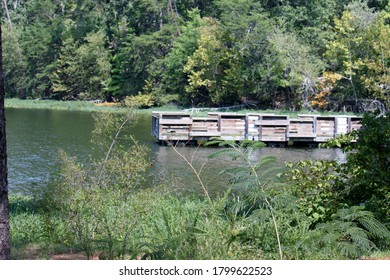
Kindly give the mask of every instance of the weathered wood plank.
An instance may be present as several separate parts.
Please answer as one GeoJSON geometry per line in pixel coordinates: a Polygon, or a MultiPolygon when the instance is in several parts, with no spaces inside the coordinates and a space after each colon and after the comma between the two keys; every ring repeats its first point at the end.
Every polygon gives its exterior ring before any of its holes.
{"type": "Polygon", "coordinates": [[[221,133],[217,131],[193,131],[188,135],[195,137],[216,137],[221,136],[221,133]]]}
{"type": "Polygon", "coordinates": [[[257,120],[259,121],[255,121],[255,125],[268,126],[276,126],[274,125],[281,126],[287,126],[289,125],[289,121],[287,120],[257,120]]]}
{"type": "Polygon", "coordinates": [[[348,132],[355,129],[361,129],[360,117],[352,116],[329,116],[307,115],[300,115],[295,119],[291,119],[286,115],[264,114],[248,114],[222,113],[213,112],[209,113],[207,117],[192,117],[192,115],[187,113],[167,112],[152,112],[152,135],[161,140],[190,140],[193,138],[200,138],[205,139],[213,137],[220,137],[226,140],[240,140],[249,139],[273,142],[287,141],[291,138],[294,142],[298,141],[311,142],[323,142],[339,134],[348,132]]]}
{"type": "Polygon", "coordinates": [[[160,119],[160,124],[188,124],[188,125],[192,124],[192,120],[190,119],[160,119]]]}

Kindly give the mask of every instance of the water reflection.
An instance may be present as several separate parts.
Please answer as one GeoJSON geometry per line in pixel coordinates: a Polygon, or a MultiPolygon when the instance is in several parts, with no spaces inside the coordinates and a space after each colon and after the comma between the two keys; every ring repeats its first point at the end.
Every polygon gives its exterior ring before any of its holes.
{"type": "MultiPolygon", "coordinates": [[[[239,161],[234,161],[230,158],[224,156],[208,159],[209,155],[221,148],[215,147],[199,148],[190,146],[188,147],[177,147],[178,152],[185,156],[189,162],[193,163],[194,168],[199,172],[201,169],[201,177],[204,183],[209,189],[211,193],[217,193],[224,189],[228,188],[228,181],[230,177],[226,174],[222,175],[220,173],[227,168],[241,164],[239,161]]],[[[174,152],[173,148],[168,146],[160,146],[154,143],[153,148],[154,166],[156,174],[165,180],[169,179],[178,187],[201,190],[200,185],[196,176],[186,161],[174,152]]],[[[335,160],[339,162],[345,161],[345,154],[339,149],[300,148],[295,148],[291,147],[285,148],[275,148],[265,147],[255,152],[250,160],[257,161],[264,156],[272,156],[276,158],[276,164],[282,168],[286,162],[296,162],[300,160],[310,159],[315,160],[335,160]]]]}
{"type": "Polygon", "coordinates": [[[82,112],[68,112],[64,111],[48,110],[14,109],[6,109],[7,127],[8,155],[9,183],[10,189],[24,189],[45,184],[49,181],[51,177],[58,169],[58,152],[61,148],[70,154],[76,156],[82,161],[87,157],[91,150],[90,140],[91,134],[91,128],[93,124],[91,114],[82,112]]]}

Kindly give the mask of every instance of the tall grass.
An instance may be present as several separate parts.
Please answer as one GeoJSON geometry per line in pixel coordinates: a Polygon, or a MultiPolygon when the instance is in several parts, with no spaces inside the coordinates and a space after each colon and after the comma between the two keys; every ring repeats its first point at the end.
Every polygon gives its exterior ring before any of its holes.
{"type": "MultiPolygon", "coordinates": [[[[37,258],[48,259],[54,254],[65,252],[83,252],[88,257],[97,256],[101,259],[253,259],[279,259],[279,253],[272,220],[269,210],[254,202],[249,195],[238,198],[227,193],[223,197],[215,198],[212,206],[206,198],[188,196],[178,197],[165,188],[136,191],[125,202],[116,191],[100,192],[99,207],[90,207],[88,202],[81,207],[74,207],[73,210],[84,211],[73,215],[80,215],[79,223],[55,210],[46,212],[37,208],[33,211],[28,208],[21,208],[15,212],[15,206],[11,211],[11,239],[14,257],[23,259],[34,258],[27,249],[38,245],[41,251],[37,258]],[[80,231],[91,225],[92,209],[98,221],[93,238],[80,231]]],[[[379,252],[368,239],[366,232],[355,242],[347,237],[353,231],[362,232],[344,216],[316,229],[310,229],[310,220],[292,203],[295,199],[281,196],[272,199],[274,214],[279,227],[284,259],[354,259],[379,252]]],[[[17,199],[19,204],[30,203],[30,198],[17,199]]]]}
{"type": "Polygon", "coordinates": [[[5,108],[12,108],[35,109],[45,109],[62,110],[85,111],[97,112],[102,111],[125,111],[125,108],[117,107],[102,106],[98,106],[92,102],[84,101],[66,101],[44,100],[23,100],[14,98],[10,99],[5,99],[5,108]]]}
{"type": "MultiPolygon", "coordinates": [[[[126,112],[130,109],[119,104],[108,104],[107,106],[104,104],[96,104],[91,102],[85,101],[67,101],[45,100],[35,100],[29,99],[23,100],[15,98],[10,98],[5,100],[5,108],[30,109],[44,109],[61,110],[78,111],[101,112],[118,112],[122,113],[126,112]]],[[[150,113],[153,111],[179,111],[183,108],[173,105],[166,105],[159,107],[155,108],[143,109],[134,109],[139,113],[150,113]]]]}
{"type": "MultiPolygon", "coordinates": [[[[5,100],[5,107],[8,108],[37,109],[69,110],[78,111],[103,112],[125,112],[129,109],[120,105],[110,106],[99,106],[91,102],[85,101],[66,101],[44,100],[24,100],[13,98],[5,100]]],[[[291,117],[297,117],[298,114],[309,114],[332,115],[341,115],[349,113],[335,112],[311,112],[307,110],[298,111],[276,110],[267,109],[269,110],[247,109],[235,109],[233,110],[223,110],[220,112],[229,112],[241,114],[252,113],[277,114],[288,115],[291,117]]],[[[176,105],[167,105],[145,109],[135,109],[139,113],[149,114],[153,111],[181,111],[186,109],[176,105]]],[[[194,116],[207,116],[208,110],[203,111],[187,111],[193,113],[194,116]]]]}

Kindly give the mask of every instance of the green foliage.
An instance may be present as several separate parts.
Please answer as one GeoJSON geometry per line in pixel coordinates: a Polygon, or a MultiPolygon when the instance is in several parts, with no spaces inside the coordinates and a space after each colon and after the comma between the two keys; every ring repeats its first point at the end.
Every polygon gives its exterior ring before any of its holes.
{"type": "Polygon", "coordinates": [[[3,58],[4,69],[5,89],[7,97],[12,97],[25,98],[28,90],[28,84],[27,69],[28,65],[26,57],[20,45],[19,39],[21,35],[19,30],[14,30],[11,26],[6,24],[2,26],[3,34],[2,33],[3,45],[3,52],[6,54],[3,58]]]}
{"type": "Polygon", "coordinates": [[[389,209],[390,187],[390,154],[389,150],[390,142],[390,121],[389,123],[390,112],[383,115],[373,114],[366,114],[362,122],[363,128],[357,132],[358,141],[354,147],[355,151],[347,156],[347,162],[344,167],[345,173],[349,175],[348,187],[349,191],[348,197],[354,204],[358,204],[362,203],[366,205],[367,209],[375,213],[378,219],[389,225],[389,219],[390,215],[389,209]]]}
{"type": "MultiPolygon", "coordinates": [[[[109,1],[103,2],[30,0],[10,4],[12,28],[8,22],[4,30],[4,64],[8,96],[26,98],[127,100],[134,106],[150,106],[152,102],[163,103],[174,100],[186,105],[222,105],[248,101],[258,102],[263,107],[288,107],[294,109],[305,106],[318,91],[317,79],[327,62],[327,71],[337,77],[329,92],[339,106],[350,99],[367,98],[379,100],[388,106],[389,62],[389,6],[383,1],[343,1],[329,0],[307,1],[256,1],[252,0],[178,1],[163,0],[109,1]]],[[[101,157],[82,165],[71,155],[61,152],[62,168],[60,178],[46,189],[39,201],[22,198],[11,198],[11,239],[14,246],[31,243],[57,244],[84,251],[88,257],[100,252],[100,258],[189,259],[329,259],[354,258],[372,252],[380,241],[388,242],[388,232],[378,221],[389,224],[389,165],[389,114],[365,117],[355,145],[349,147],[350,135],[335,139],[331,144],[352,150],[345,164],[321,161],[304,161],[288,166],[286,187],[269,180],[277,170],[268,167],[275,160],[271,157],[261,157],[257,150],[265,144],[257,142],[212,141],[226,147],[209,156],[211,160],[218,155],[235,161],[236,167],[220,172],[224,176],[229,176],[232,190],[216,198],[178,197],[163,189],[143,189],[147,183],[148,149],[130,137],[128,126],[134,119],[134,113],[125,115],[107,114],[96,116],[96,126],[92,139],[101,157]]]]}
{"type": "Polygon", "coordinates": [[[370,46],[368,54],[364,61],[364,73],[367,74],[360,76],[365,88],[370,94],[374,98],[382,101],[388,109],[390,106],[390,100],[389,91],[386,85],[390,84],[390,76],[389,72],[390,64],[390,27],[388,23],[386,24],[390,17],[390,13],[383,12],[378,15],[375,23],[370,26],[365,35],[365,40],[368,41],[370,46]]]}
{"type": "Polygon", "coordinates": [[[362,255],[367,254],[376,247],[374,242],[372,240],[376,238],[384,238],[388,240],[390,236],[390,231],[377,220],[374,217],[373,212],[365,211],[363,207],[354,206],[346,209],[339,209],[336,213],[332,215],[332,219],[330,222],[323,224],[319,224],[316,229],[321,232],[321,237],[320,242],[327,246],[329,246],[340,252],[343,257],[348,258],[356,258],[362,255]]]}
{"type": "Polygon", "coordinates": [[[180,29],[180,34],[174,42],[170,51],[163,59],[163,70],[161,74],[161,95],[172,94],[178,94],[182,103],[188,105],[190,101],[185,93],[185,87],[187,83],[187,76],[184,72],[183,69],[192,53],[196,50],[198,40],[200,35],[199,28],[205,24],[202,22],[199,14],[199,10],[188,11],[190,20],[183,26],[180,29]]]}
{"type": "Polygon", "coordinates": [[[57,98],[66,100],[73,99],[89,100],[100,99],[105,99],[103,90],[108,81],[111,69],[110,58],[110,54],[105,48],[105,35],[101,32],[88,34],[85,39],[86,43],[80,46],[74,43],[72,39],[68,39],[65,43],[60,55],[60,59],[56,63],[56,69],[53,74],[53,93],[57,95],[57,98]]]}
{"type": "Polygon", "coordinates": [[[367,209],[375,213],[377,218],[388,226],[389,224],[389,206],[388,202],[389,196],[389,148],[389,113],[381,113],[377,112],[365,114],[362,121],[362,128],[345,135],[342,135],[334,139],[330,140],[322,146],[328,147],[341,147],[343,151],[348,153],[346,162],[340,165],[337,169],[340,174],[340,180],[337,187],[342,193],[344,200],[351,205],[365,205],[367,209]]]}
{"type": "Polygon", "coordinates": [[[300,161],[294,164],[290,163],[287,164],[288,170],[284,175],[288,187],[287,191],[299,199],[298,200],[297,204],[301,211],[306,214],[310,218],[312,225],[314,225],[319,222],[327,221],[330,217],[341,205],[342,200],[340,191],[337,188],[337,183],[340,179],[339,166],[337,162],[329,161],[318,161],[306,160],[304,161],[300,161]]]}
{"type": "Polygon", "coordinates": [[[34,201],[30,198],[21,196],[10,196],[10,215],[11,239],[11,243],[22,244],[33,242],[42,242],[46,240],[44,228],[44,222],[43,218],[35,209],[34,201]]]}
{"type": "Polygon", "coordinates": [[[171,206],[163,204],[159,214],[154,213],[153,218],[156,218],[156,214],[158,218],[149,221],[152,225],[152,226],[146,233],[144,240],[140,245],[145,252],[142,259],[193,259],[202,258],[198,249],[198,244],[199,240],[205,233],[198,224],[201,210],[192,207],[196,205],[187,204],[189,205],[183,204],[178,200],[173,198],[167,198],[169,199],[163,203],[171,202],[171,206]]]}
{"type": "Polygon", "coordinates": [[[244,102],[256,103],[263,108],[284,108],[297,109],[308,106],[311,97],[318,93],[318,77],[326,62],[330,71],[343,75],[334,88],[334,108],[341,108],[353,99],[364,98],[377,99],[388,105],[388,12],[384,1],[338,1],[334,0],[302,1],[259,1],[251,0],[179,1],[167,0],[105,1],[63,1],[35,0],[26,2],[16,1],[13,6],[8,3],[11,18],[4,30],[4,57],[7,95],[11,97],[71,100],[103,99],[109,101],[122,101],[126,97],[141,94],[152,94],[160,101],[166,96],[179,95],[178,101],[185,106],[224,106],[244,102]]]}
{"type": "Polygon", "coordinates": [[[136,219],[136,214],[128,203],[130,194],[141,187],[146,178],[146,171],[148,164],[146,157],[148,152],[147,148],[135,142],[129,147],[124,145],[125,141],[131,140],[131,138],[122,136],[125,129],[134,119],[134,115],[130,113],[126,115],[110,113],[101,113],[94,116],[96,124],[92,140],[104,154],[100,160],[91,161],[85,165],[79,164],[75,158],[61,152],[62,165],[61,176],[54,186],[48,188],[43,197],[48,209],[56,209],[63,218],[67,220],[67,230],[70,234],[63,243],[81,248],[89,258],[100,248],[104,248],[108,258],[116,258],[118,253],[122,256],[128,253],[127,241],[130,233],[133,229],[131,219],[136,219]]]}
{"type": "Polygon", "coordinates": [[[229,51],[223,44],[222,38],[223,34],[217,21],[211,18],[204,18],[202,26],[199,30],[200,35],[197,48],[194,52],[188,59],[183,69],[188,76],[188,84],[185,91],[189,94],[189,98],[192,105],[197,104],[222,104],[223,101],[233,102],[225,99],[230,99],[228,95],[224,92],[223,79],[230,55],[229,51]]]}
{"type": "Polygon", "coordinates": [[[350,150],[353,148],[352,144],[357,138],[357,131],[352,131],[352,132],[345,134],[340,134],[338,135],[334,138],[330,139],[326,142],[320,144],[320,147],[333,148],[337,147],[339,148],[343,148],[344,151],[350,150]]]}
{"type": "Polygon", "coordinates": [[[301,44],[294,34],[289,34],[276,29],[273,35],[270,36],[269,40],[276,55],[277,70],[273,73],[278,76],[278,86],[284,88],[291,88],[293,93],[292,100],[295,103],[294,108],[300,109],[309,107],[309,99],[315,92],[314,90],[317,78],[323,67],[323,63],[316,57],[312,55],[309,47],[303,44],[301,44]]]}
{"type": "Polygon", "coordinates": [[[327,50],[325,54],[332,66],[332,69],[342,75],[343,79],[340,79],[337,83],[337,91],[343,94],[336,97],[339,99],[354,99],[356,106],[358,98],[364,98],[377,99],[386,104],[388,103],[388,95],[386,92],[386,86],[388,79],[388,70],[389,66],[387,57],[389,56],[388,43],[389,37],[388,26],[385,22],[385,18],[389,18],[386,12],[379,13],[372,8],[368,8],[367,3],[356,1],[347,6],[341,18],[335,18],[335,38],[327,46],[327,50]]]}
{"type": "Polygon", "coordinates": [[[209,143],[212,144],[219,143],[219,145],[226,145],[229,147],[225,149],[210,155],[212,157],[223,155],[230,157],[233,160],[242,160],[244,164],[243,166],[236,167],[226,170],[231,173],[231,179],[230,184],[233,186],[239,186],[244,188],[244,190],[249,190],[254,189],[255,199],[257,205],[259,199],[264,210],[269,211],[271,223],[275,233],[275,238],[279,254],[279,258],[283,260],[283,255],[280,235],[279,232],[279,227],[275,213],[274,206],[272,203],[272,198],[268,189],[270,181],[270,179],[264,176],[274,170],[271,168],[264,168],[275,160],[273,157],[264,157],[257,161],[253,161],[253,157],[255,156],[255,151],[266,145],[264,143],[247,140],[238,144],[233,141],[220,141],[216,140],[209,143]]]}
{"type": "Polygon", "coordinates": [[[373,213],[360,206],[347,207],[339,203],[341,192],[335,188],[337,179],[336,162],[305,161],[289,166],[288,173],[289,183],[287,191],[269,180],[267,174],[276,172],[269,166],[275,160],[271,157],[259,158],[258,149],[265,146],[262,142],[246,141],[238,144],[233,141],[214,140],[208,144],[217,144],[225,147],[210,155],[211,160],[216,157],[229,157],[237,163],[236,167],[222,172],[225,177],[229,173],[232,190],[213,198],[174,195],[168,187],[160,186],[143,190],[140,186],[146,175],[146,154],[139,144],[134,143],[129,152],[123,145],[122,130],[132,119],[131,115],[104,114],[97,117],[93,140],[107,153],[101,160],[82,165],[73,158],[63,153],[61,178],[48,188],[42,197],[37,200],[15,197],[10,202],[13,245],[17,247],[34,242],[43,242],[47,244],[60,244],[77,251],[82,250],[88,258],[99,254],[99,259],[124,259],[129,258],[156,259],[354,259],[378,250],[377,244],[386,244],[390,237],[389,230],[375,218],[373,213]],[[312,212],[306,211],[312,206],[312,212]]]}
{"type": "Polygon", "coordinates": [[[150,94],[138,94],[140,95],[133,96],[129,96],[124,99],[125,106],[132,108],[149,108],[154,106],[155,104],[156,106],[156,100],[154,96],[150,94]]]}
{"type": "Polygon", "coordinates": [[[323,146],[330,147],[341,147],[343,151],[348,153],[346,163],[341,163],[322,161],[307,161],[299,162],[295,165],[288,164],[290,169],[286,174],[289,184],[293,183],[291,190],[300,200],[302,208],[314,217],[314,222],[328,220],[330,215],[345,203],[349,205],[365,205],[366,209],[375,213],[376,218],[388,226],[389,222],[389,172],[389,122],[389,113],[383,114],[366,114],[363,119],[361,129],[331,140],[323,146]]]}

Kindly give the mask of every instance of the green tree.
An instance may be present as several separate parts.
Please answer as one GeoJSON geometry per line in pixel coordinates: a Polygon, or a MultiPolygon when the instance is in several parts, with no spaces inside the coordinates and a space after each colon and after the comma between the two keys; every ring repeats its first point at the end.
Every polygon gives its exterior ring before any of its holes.
{"type": "Polygon", "coordinates": [[[56,68],[51,77],[52,82],[53,84],[52,89],[53,93],[52,97],[56,99],[69,100],[76,99],[80,91],[81,93],[80,85],[76,82],[77,76],[75,71],[76,69],[76,56],[77,46],[74,42],[72,38],[68,38],[70,39],[65,40],[62,48],[59,55],[59,58],[56,62],[56,68]]]}
{"type": "Polygon", "coordinates": [[[188,84],[186,88],[192,106],[199,104],[222,104],[225,102],[234,101],[237,97],[226,95],[227,90],[223,80],[224,78],[225,71],[229,66],[230,53],[224,44],[222,31],[220,28],[218,21],[211,18],[203,18],[204,26],[199,28],[200,36],[198,42],[198,46],[194,53],[189,58],[183,69],[188,76],[188,84]]]}
{"type": "Polygon", "coordinates": [[[16,19],[13,21],[14,27],[18,32],[18,39],[22,54],[27,62],[27,67],[25,75],[27,83],[26,88],[26,96],[36,98],[51,98],[51,85],[50,76],[53,69],[53,63],[57,58],[61,43],[60,37],[62,25],[61,19],[58,13],[58,3],[46,0],[36,0],[21,4],[21,7],[18,8],[19,14],[13,17],[16,19]]]}
{"type": "Polygon", "coordinates": [[[315,50],[317,55],[321,54],[325,51],[325,47],[328,41],[331,40],[333,32],[332,30],[334,16],[340,16],[343,11],[344,7],[350,1],[324,0],[315,0],[311,1],[299,0],[294,1],[266,1],[263,5],[270,13],[272,17],[277,23],[277,25],[282,26],[290,33],[296,34],[300,36],[305,44],[310,45],[315,50]]]}
{"type": "Polygon", "coordinates": [[[390,19],[390,12],[382,12],[378,17],[375,23],[369,27],[365,35],[364,40],[369,43],[368,50],[368,54],[363,61],[364,63],[363,69],[363,73],[360,77],[367,92],[369,92],[369,96],[373,99],[377,99],[381,101],[390,109],[390,33],[390,25],[385,22],[390,19]]]}
{"type": "Polygon", "coordinates": [[[339,96],[340,100],[353,99],[357,110],[359,98],[367,96],[363,83],[359,77],[364,74],[364,60],[367,59],[369,50],[371,49],[370,42],[367,42],[365,37],[369,29],[376,21],[377,13],[367,7],[366,3],[358,2],[354,2],[348,6],[340,19],[335,19],[335,39],[329,43],[328,48],[325,54],[331,64],[331,69],[344,77],[338,83],[338,90],[342,92],[345,96],[339,96]]]}
{"type": "Polygon", "coordinates": [[[184,104],[190,104],[190,101],[185,93],[185,88],[187,84],[188,80],[187,74],[183,70],[189,58],[195,51],[197,47],[200,34],[199,27],[204,25],[204,22],[200,19],[199,10],[194,9],[189,13],[190,20],[185,25],[180,27],[180,34],[174,42],[173,41],[172,47],[168,54],[164,57],[162,71],[160,75],[161,77],[161,82],[155,90],[158,94],[179,94],[181,102],[184,104]]]}
{"type": "Polygon", "coordinates": [[[348,200],[356,205],[361,204],[365,204],[367,209],[375,213],[378,219],[390,226],[390,210],[389,206],[390,196],[390,151],[389,147],[390,143],[390,112],[382,115],[374,114],[366,114],[362,122],[363,128],[356,132],[357,136],[357,142],[354,148],[355,152],[349,154],[347,158],[347,162],[344,166],[345,170],[344,172],[349,175],[347,182],[348,200]]]}
{"type": "Polygon", "coordinates": [[[71,38],[65,41],[60,55],[60,59],[56,62],[56,71],[52,74],[53,86],[53,91],[59,99],[82,99],[86,100],[97,99],[105,99],[105,94],[104,90],[110,77],[111,68],[109,51],[105,47],[105,34],[102,32],[88,34],[85,38],[86,42],[78,47],[71,38]]]}
{"type": "Polygon", "coordinates": [[[12,97],[25,98],[29,90],[28,85],[28,80],[27,71],[28,66],[27,61],[20,44],[20,30],[5,23],[3,30],[3,49],[4,57],[3,61],[4,65],[5,89],[7,97],[12,97]]]}
{"type": "Polygon", "coordinates": [[[286,98],[294,109],[299,109],[303,107],[310,107],[309,99],[315,92],[315,86],[320,72],[323,68],[322,61],[313,55],[312,56],[310,47],[300,42],[298,38],[292,34],[286,33],[279,29],[275,29],[275,33],[270,36],[269,40],[275,51],[277,67],[274,73],[278,78],[277,80],[279,88],[284,88],[287,94],[286,98]]]}
{"type": "Polygon", "coordinates": [[[114,97],[121,98],[131,95],[136,95],[140,92],[142,92],[147,80],[151,79],[153,84],[158,84],[160,77],[157,73],[160,68],[161,62],[168,52],[172,39],[169,27],[168,26],[160,31],[149,34],[143,34],[138,36],[132,33],[127,34],[120,42],[117,53],[113,57],[114,66],[112,75],[108,85],[108,90],[114,97]]]}
{"type": "Polygon", "coordinates": [[[80,99],[89,99],[104,98],[104,88],[106,87],[109,77],[111,69],[110,58],[110,54],[106,47],[106,40],[105,33],[101,32],[89,34],[85,37],[86,43],[79,47],[76,53],[76,57],[78,61],[75,74],[79,76],[78,82],[84,85],[83,91],[79,93],[80,99]]]}
{"type": "Polygon", "coordinates": [[[225,87],[238,95],[241,100],[249,99],[262,102],[272,100],[273,94],[277,89],[273,72],[276,58],[268,39],[273,29],[271,21],[267,19],[267,15],[258,2],[250,0],[243,0],[241,1],[216,1],[216,5],[221,21],[221,27],[226,34],[224,38],[225,43],[228,47],[231,54],[229,61],[229,68],[225,70],[225,87]]]}

